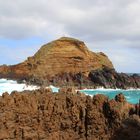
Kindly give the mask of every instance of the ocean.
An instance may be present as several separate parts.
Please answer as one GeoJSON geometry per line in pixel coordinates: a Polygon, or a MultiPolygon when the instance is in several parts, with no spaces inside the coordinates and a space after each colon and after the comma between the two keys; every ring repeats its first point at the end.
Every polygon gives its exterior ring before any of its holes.
{"type": "Polygon", "coordinates": [[[131,75],[136,74],[140,76],[140,73],[125,73],[129,76],[133,76],[131,75]]]}
{"type": "MultiPolygon", "coordinates": [[[[115,89],[107,89],[101,88],[99,89],[89,89],[79,90],[82,92],[88,95],[93,96],[97,94],[103,94],[107,96],[111,99],[113,99],[117,94],[122,93],[123,93],[126,98],[127,101],[133,104],[135,104],[139,102],[140,96],[140,89],[131,89],[127,90],[115,89]]],[[[13,91],[18,91],[31,90],[39,89],[39,87],[32,85],[28,86],[24,83],[20,84],[15,81],[11,80],[4,79],[0,79],[0,95],[2,95],[2,93],[7,92],[10,94],[13,91]]],[[[49,87],[51,88],[53,92],[58,92],[59,88],[55,87],[51,85],[49,87]]]]}
{"type": "Polygon", "coordinates": [[[127,90],[117,89],[106,89],[100,88],[102,89],[91,89],[79,90],[82,92],[88,95],[93,96],[97,94],[103,94],[109,97],[109,99],[114,99],[115,96],[120,93],[123,93],[125,97],[128,102],[134,104],[139,103],[140,97],[140,89],[131,89],[127,90]]]}

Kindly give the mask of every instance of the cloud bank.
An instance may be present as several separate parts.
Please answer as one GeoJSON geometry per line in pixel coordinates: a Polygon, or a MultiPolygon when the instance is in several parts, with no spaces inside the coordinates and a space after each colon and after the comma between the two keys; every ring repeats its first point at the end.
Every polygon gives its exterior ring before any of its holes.
{"type": "MultiPolygon", "coordinates": [[[[94,51],[103,51],[107,53],[112,60],[116,67],[118,71],[133,71],[140,72],[140,66],[139,62],[140,58],[139,54],[140,52],[140,20],[139,16],[140,10],[140,0],[117,0],[115,1],[109,0],[61,0],[39,0],[5,0],[0,2],[0,39],[21,40],[25,40],[31,38],[42,38],[42,40],[49,41],[58,38],[62,36],[70,36],[78,38],[86,42],[87,46],[94,51]]],[[[22,46],[21,49],[25,49],[22,46]]]]}

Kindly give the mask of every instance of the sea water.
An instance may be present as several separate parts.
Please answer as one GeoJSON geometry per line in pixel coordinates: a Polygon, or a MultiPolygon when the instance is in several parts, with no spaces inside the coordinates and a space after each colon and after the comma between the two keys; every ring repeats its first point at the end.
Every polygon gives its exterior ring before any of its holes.
{"type": "MultiPolygon", "coordinates": [[[[140,98],[140,89],[131,89],[127,90],[115,89],[105,89],[102,88],[98,89],[91,89],[79,90],[82,92],[88,95],[93,96],[97,94],[103,94],[107,96],[111,99],[113,99],[117,94],[122,93],[123,93],[126,98],[127,101],[134,104],[138,103],[140,98]]],[[[39,87],[34,85],[30,85],[28,86],[24,83],[20,83],[20,84],[16,81],[4,79],[0,79],[0,95],[2,95],[2,93],[7,92],[10,94],[12,91],[16,91],[14,90],[21,92],[19,91],[30,90],[35,90],[41,88],[39,87]]],[[[51,85],[48,87],[51,88],[53,92],[58,92],[59,90],[59,88],[57,87],[55,87],[51,85]]]]}
{"type": "Polygon", "coordinates": [[[89,89],[79,90],[82,92],[88,95],[93,96],[97,94],[103,94],[109,97],[109,99],[114,99],[115,96],[120,93],[123,93],[125,97],[128,102],[134,104],[139,103],[140,97],[140,89],[131,89],[127,90],[117,89],[106,89],[100,88],[102,89],[89,89]]]}
{"type": "MultiPolygon", "coordinates": [[[[20,92],[26,90],[35,90],[40,88],[40,87],[33,85],[27,85],[24,83],[17,83],[17,81],[4,79],[0,79],[0,95],[2,95],[2,93],[7,92],[10,94],[12,91],[16,91],[20,92]]],[[[47,88],[51,88],[53,92],[58,92],[59,88],[55,87],[51,85],[47,88]]]]}
{"type": "Polygon", "coordinates": [[[19,83],[21,84],[17,83],[17,81],[10,80],[4,79],[0,79],[0,95],[2,95],[2,93],[7,92],[10,94],[12,91],[16,91],[14,90],[21,92],[19,91],[30,90],[34,90],[39,88],[39,87],[32,85],[28,86],[24,83],[19,83]]]}

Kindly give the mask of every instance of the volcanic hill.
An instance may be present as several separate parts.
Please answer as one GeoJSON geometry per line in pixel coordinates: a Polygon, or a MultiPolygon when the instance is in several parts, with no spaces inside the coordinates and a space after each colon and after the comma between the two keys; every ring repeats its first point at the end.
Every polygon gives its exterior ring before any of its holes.
{"type": "Polygon", "coordinates": [[[68,73],[75,73],[81,72],[86,73],[92,71],[90,70],[100,69],[105,66],[111,68],[113,68],[113,66],[105,54],[101,53],[96,53],[89,51],[84,42],[71,38],[63,37],[59,39],[45,45],[41,47],[41,49],[32,57],[27,60],[27,63],[31,65],[35,64],[35,69],[33,68],[30,69],[34,70],[32,69],[36,70],[34,71],[37,75],[41,75],[45,76],[48,75],[53,76],[57,74],[68,73]]]}
{"type": "Polygon", "coordinates": [[[30,57],[22,63],[16,65],[10,66],[1,66],[0,69],[0,76],[2,77],[20,79],[28,79],[28,77],[42,78],[45,79],[58,75],[63,75],[61,74],[68,73],[75,74],[81,72],[85,74],[86,76],[92,70],[102,69],[104,67],[113,68],[113,66],[111,62],[108,58],[104,53],[95,53],[90,51],[83,42],[76,39],[65,37],[63,37],[59,39],[51,42],[42,46],[34,56],[30,57]]]}

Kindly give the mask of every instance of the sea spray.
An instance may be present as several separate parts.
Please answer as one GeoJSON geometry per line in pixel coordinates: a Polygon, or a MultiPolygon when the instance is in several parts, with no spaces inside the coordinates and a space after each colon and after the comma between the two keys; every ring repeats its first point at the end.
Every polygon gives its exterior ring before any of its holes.
{"type": "MultiPolygon", "coordinates": [[[[33,85],[28,85],[25,83],[17,83],[17,81],[4,79],[0,79],[0,95],[2,95],[2,93],[7,92],[10,94],[12,91],[19,91],[20,92],[26,90],[35,90],[41,88],[39,86],[33,85]]],[[[52,85],[51,85],[48,87],[45,88],[51,88],[53,92],[58,92],[59,90],[60,89],[52,85]]]]}
{"type": "Polygon", "coordinates": [[[27,85],[24,83],[17,83],[17,81],[4,79],[0,79],[0,95],[2,95],[2,93],[7,92],[10,94],[12,91],[16,91],[14,90],[21,92],[19,91],[30,90],[35,90],[40,88],[40,87],[33,85],[27,85]]]}

